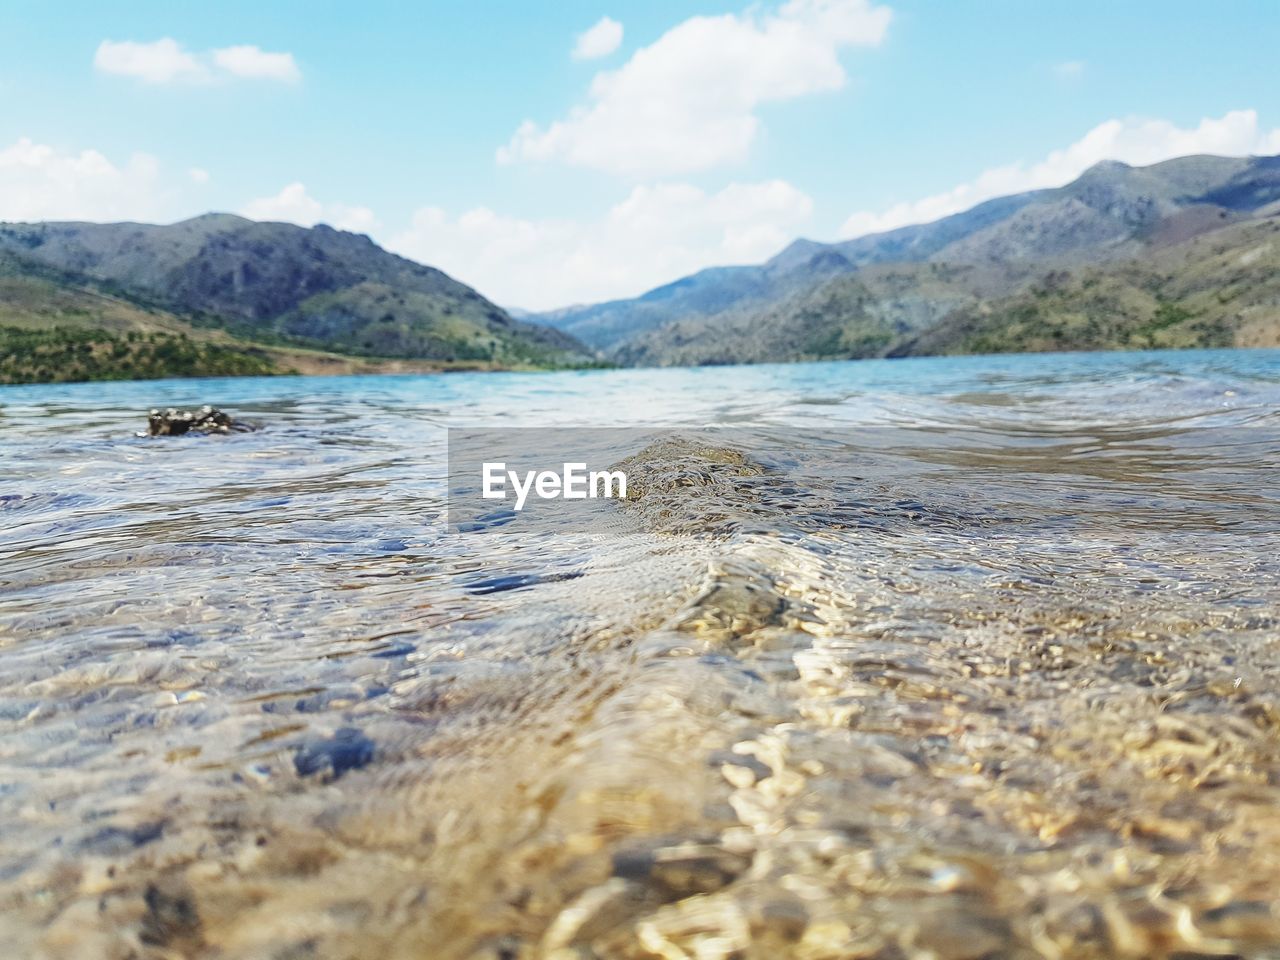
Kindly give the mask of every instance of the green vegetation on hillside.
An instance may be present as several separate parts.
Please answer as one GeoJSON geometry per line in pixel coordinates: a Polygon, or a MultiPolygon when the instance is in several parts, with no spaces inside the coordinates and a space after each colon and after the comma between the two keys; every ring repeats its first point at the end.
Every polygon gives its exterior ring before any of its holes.
{"type": "Polygon", "coordinates": [[[595,365],[595,358],[568,334],[514,319],[475,292],[437,270],[388,254],[365,237],[320,227],[309,230],[285,224],[256,223],[229,215],[211,215],[169,226],[134,224],[0,224],[0,382],[268,374],[292,371],[327,373],[461,369],[529,369],[595,365]]]}
{"type": "MultiPolygon", "coordinates": [[[[171,225],[62,223],[0,224],[0,259],[18,265],[17,274],[84,288],[144,311],[172,314],[189,326],[221,331],[256,344],[335,351],[351,356],[510,366],[564,366],[593,362],[592,354],[568,334],[515,319],[474,290],[435,269],[383,251],[367,237],[322,226],[307,229],[284,223],[260,223],[225,214],[212,214],[171,225]]],[[[6,298],[0,290],[0,314],[6,298]]]]}
{"type": "Polygon", "coordinates": [[[118,335],[102,330],[59,327],[41,330],[0,325],[0,383],[66,382],[70,381],[150,379],[177,377],[245,376],[274,374],[284,372],[260,349],[197,341],[183,334],[129,332],[118,335]]]}

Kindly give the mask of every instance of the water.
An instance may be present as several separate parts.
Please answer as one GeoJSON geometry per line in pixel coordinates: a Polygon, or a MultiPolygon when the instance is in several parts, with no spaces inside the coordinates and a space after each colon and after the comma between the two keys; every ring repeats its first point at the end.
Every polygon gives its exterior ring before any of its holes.
{"type": "Polygon", "coordinates": [[[0,942],[11,957],[851,958],[1280,956],[1280,352],[1256,351],[949,359],[655,371],[165,382],[0,388],[0,942]],[[761,449],[671,438],[634,460],[646,497],[617,505],[617,530],[550,532],[514,524],[478,537],[444,531],[446,426],[753,427],[761,449]],[[265,429],[233,437],[138,439],[149,406],[218,404],[265,429]]]}

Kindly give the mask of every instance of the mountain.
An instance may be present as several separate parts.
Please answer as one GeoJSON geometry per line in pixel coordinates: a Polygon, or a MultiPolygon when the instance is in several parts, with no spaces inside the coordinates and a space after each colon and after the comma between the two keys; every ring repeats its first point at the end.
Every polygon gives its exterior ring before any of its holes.
{"type": "MultiPolygon", "coordinates": [[[[1000,318],[1025,307],[1032,289],[1054,289],[1063,309],[1095,311],[1116,306],[1108,300],[1083,301],[1084,292],[1062,278],[1088,275],[1095,284],[1114,267],[1118,283],[1141,282],[1150,303],[1179,301],[1184,291],[1158,271],[1170,260],[1161,252],[1181,245],[1184,256],[1208,259],[1182,268],[1227,282],[1230,272],[1194,240],[1245,224],[1273,220],[1280,212],[1280,157],[1236,158],[1193,156],[1138,168],[1115,162],[1101,162],[1064,187],[997,198],[940,220],[828,245],[800,239],[763,265],[705,270],[639,297],[532,317],[573,333],[617,362],[633,365],[695,364],[869,356],[959,350],[1002,349],[1000,318]]],[[[1192,328],[1170,321],[1154,338],[1138,331],[1152,320],[1133,314],[1111,329],[1100,319],[1059,338],[1017,334],[1015,349],[1047,349],[1068,344],[1081,348],[1164,343],[1181,330],[1188,344],[1270,338],[1257,323],[1280,325],[1280,319],[1266,309],[1263,304],[1241,304],[1251,319],[1239,322],[1208,304],[1195,305],[1208,325],[1192,328]]]]}
{"type": "Polygon", "coordinates": [[[851,264],[837,252],[823,252],[794,265],[789,264],[776,269],[771,265],[710,268],[648,292],[635,299],[608,302],[527,315],[529,320],[542,323],[570,334],[588,345],[606,353],[619,347],[637,334],[679,319],[712,316],[742,305],[761,305],[772,302],[813,282],[851,269],[851,264]]]}
{"type": "Polygon", "coordinates": [[[0,288],[0,320],[30,337],[44,326],[188,337],[209,341],[293,349],[330,351],[345,356],[487,366],[546,366],[591,362],[590,354],[569,335],[532,322],[516,320],[476,292],[435,269],[386,252],[366,237],[321,225],[308,229],[288,224],[255,222],[227,214],[210,214],[171,225],[63,223],[0,224],[0,274],[9,279],[0,288]],[[196,336],[200,331],[222,331],[222,339],[196,336]]]}
{"type": "Polygon", "coordinates": [[[232,342],[230,337],[209,332],[202,335],[169,313],[148,309],[104,293],[58,270],[30,263],[8,253],[0,252],[0,383],[129,378],[175,375],[235,375],[275,373],[281,370],[267,351],[232,342]]]}
{"type": "Polygon", "coordinates": [[[1038,197],[1038,192],[1000,198],[931,224],[907,227],[838,244],[824,244],[800,238],[763,265],[709,268],[634,298],[532,314],[527,317],[573,334],[587,344],[608,353],[638,335],[677,320],[711,316],[731,310],[758,310],[833,276],[875,263],[921,261],[950,244],[1010,215],[1038,197]]]}
{"type": "Polygon", "coordinates": [[[679,321],[637,336],[615,354],[619,363],[637,366],[706,364],[977,353],[1216,346],[1280,346],[1280,216],[1272,214],[1147,251],[1141,256],[1101,263],[1049,268],[992,269],[986,265],[925,263],[866,268],[769,307],[679,321]]]}
{"type": "Polygon", "coordinates": [[[936,323],[897,341],[885,353],[893,356],[1068,350],[1196,347],[1280,347],[1280,215],[1235,224],[1131,259],[1075,270],[1051,271],[1011,296],[965,304],[936,323]]]}

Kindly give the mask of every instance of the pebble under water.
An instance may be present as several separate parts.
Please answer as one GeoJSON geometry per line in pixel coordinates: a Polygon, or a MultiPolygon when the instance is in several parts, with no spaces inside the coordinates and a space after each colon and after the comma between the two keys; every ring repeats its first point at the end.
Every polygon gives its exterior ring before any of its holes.
{"type": "Polygon", "coordinates": [[[0,942],[10,958],[437,958],[663,960],[1280,957],[1280,351],[1218,351],[886,361],[687,370],[161,382],[0,388],[0,942]],[[463,533],[445,529],[446,426],[654,426],[660,437],[625,461],[642,494],[608,505],[601,530],[558,530],[511,519],[463,533]],[[136,437],[150,407],[216,405],[263,428],[231,436],[136,437]]]}

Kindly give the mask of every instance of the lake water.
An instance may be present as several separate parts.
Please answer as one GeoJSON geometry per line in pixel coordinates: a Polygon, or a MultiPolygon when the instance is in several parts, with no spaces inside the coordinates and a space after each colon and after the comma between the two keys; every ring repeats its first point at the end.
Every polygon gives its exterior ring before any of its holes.
{"type": "Polygon", "coordinates": [[[855,958],[1280,956],[1280,351],[1218,351],[913,360],[652,371],[191,381],[0,388],[0,940],[3,957],[164,958],[855,958]],[[472,536],[445,529],[446,427],[647,426],[672,435],[635,457],[647,495],[603,505],[617,520],[599,531],[508,525],[472,536]],[[216,404],[263,429],[230,437],[137,438],[148,407],[216,404]],[[684,437],[703,426],[758,430],[762,445],[684,437]]]}

